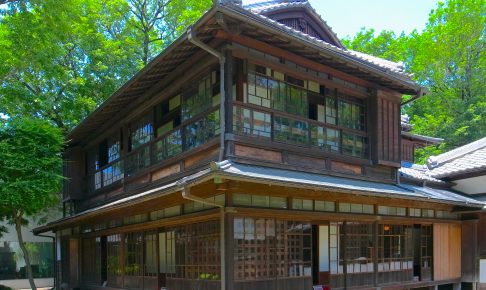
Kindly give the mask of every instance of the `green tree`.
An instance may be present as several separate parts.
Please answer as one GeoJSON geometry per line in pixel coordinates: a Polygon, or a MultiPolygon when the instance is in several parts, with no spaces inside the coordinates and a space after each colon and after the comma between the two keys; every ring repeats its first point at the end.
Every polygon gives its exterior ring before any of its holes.
{"type": "Polygon", "coordinates": [[[412,117],[412,121],[415,125],[414,131],[420,134],[435,136],[445,138],[445,143],[440,149],[448,150],[465,144],[486,136],[486,60],[485,56],[486,40],[486,8],[484,0],[451,0],[445,3],[440,3],[436,9],[430,15],[428,24],[422,33],[415,32],[410,35],[407,52],[409,70],[413,72],[416,80],[429,89],[430,93],[426,96],[406,107],[405,111],[412,117]]]}
{"type": "Polygon", "coordinates": [[[408,35],[403,34],[397,37],[393,32],[384,31],[377,35],[373,29],[363,29],[354,37],[343,41],[348,48],[360,51],[394,61],[403,61],[408,72],[413,73],[413,79],[429,90],[428,94],[420,99],[402,108],[403,112],[411,116],[413,125],[413,133],[443,138],[445,142],[440,145],[418,151],[418,159],[423,161],[428,154],[437,154],[465,144],[486,136],[486,61],[485,57],[486,35],[486,6],[484,0],[450,0],[444,3],[439,3],[436,9],[431,11],[426,27],[422,32],[414,31],[408,35]]]}
{"type": "Polygon", "coordinates": [[[405,34],[398,36],[392,31],[388,31],[384,30],[377,35],[376,34],[374,29],[367,29],[363,27],[353,38],[347,38],[342,40],[342,43],[349,49],[358,51],[379,57],[392,61],[403,61],[403,55],[406,48],[407,38],[405,34]]]}
{"type": "Polygon", "coordinates": [[[20,247],[22,251],[31,288],[36,289],[34,283],[28,250],[23,240],[21,228],[27,223],[28,219],[34,217],[48,208],[55,206],[59,201],[59,194],[63,180],[61,152],[63,148],[63,136],[61,130],[42,120],[24,118],[4,120],[0,122],[0,218],[5,219],[15,227],[20,247]]]}
{"type": "Polygon", "coordinates": [[[47,0],[19,0],[8,3],[0,20],[0,112],[12,117],[34,116],[48,120],[55,125],[68,131],[75,126],[165,47],[173,41],[185,28],[202,14],[211,4],[210,0],[201,1],[193,0],[67,0],[63,1],[47,0]]]}
{"type": "Polygon", "coordinates": [[[57,126],[66,130],[72,128],[117,88],[139,69],[138,63],[134,62],[131,56],[136,49],[136,44],[133,40],[132,33],[126,26],[130,19],[129,8],[126,2],[119,0],[96,1],[68,0],[64,1],[44,0],[33,0],[28,2],[19,1],[11,4],[4,17],[0,19],[0,57],[3,61],[0,65],[0,111],[12,117],[34,116],[48,120],[57,126]]]}

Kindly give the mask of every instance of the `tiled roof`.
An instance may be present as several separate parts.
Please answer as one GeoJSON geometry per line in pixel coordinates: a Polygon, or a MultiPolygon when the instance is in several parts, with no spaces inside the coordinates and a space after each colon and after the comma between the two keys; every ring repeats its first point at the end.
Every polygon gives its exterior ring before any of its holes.
{"type": "Polygon", "coordinates": [[[228,160],[220,162],[212,162],[209,167],[179,180],[162,186],[146,190],[118,200],[76,214],[34,229],[35,234],[53,230],[57,227],[89,217],[95,217],[100,214],[110,211],[123,209],[131,206],[136,203],[147,202],[168,194],[180,191],[183,187],[197,184],[208,180],[216,176],[225,178],[229,180],[234,179],[257,183],[279,185],[297,188],[312,188],[318,190],[332,190],[332,191],[383,197],[432,201],[478,208],[484,207],[484,203],[455,193],[450,191],[405,184],[399,185],[358,180],[311,173],[260,166],[241,164],[228,160]]]}
{"type": "Polygon", "coordinates": [[[486,170],[486,138],[481,139],[437,156],[433,156],[428,159],[427,164],[430,176],[437,178],[446,178],[455,176],[461,174],[479,171],[486,170]]]}
{"type": "Polygon", "coordinates": [[[414,164],[406,162],[402,162],[402,166],[399,170],[400,177],[421,182],[431,182],[437,184],[447,184],[446,182],[439,179],[433,177],[428,174],[428,170],[426,166],[422,165],[414,164]]]}
{"type": "Polygon", "coordinates": [[[330,32],[337,36],[322,18],[312,7],[307,1],[289,0],[285,1],[275,0],[271,1],[265,1],[243,6],[243,8],[250,12],[263,18],[268,21],[285,27],[294,34],[297,34],[306,38],[311,41],[343,53],[357,60],[364,61],[387,71],[409,78],[412,76],[406,72],[403,63],[397,63],[373,56],[364,53],[337,47],[324,41],[311,36],[303,32],[294,29],[264,16],[263,13],[273,10],[291,7],[307,7],[316,15],[317,15],[324,25],[329,28],[330,32]]]}
{"type": "Polygon", "coordinates": [[[267,184],[274,184],[301,188],[306,186],[319,189],[326,190],[326,189],[340,192],[351,192],[358,194],[371,195],[381,197],[390,197],[419,200],[432,200],[454,204],[463,204],[478,206],[476,205],[485,206],[482,202],[463,196],[451,191],[411,185],[398,185],[366,181],[347,178],[336,177],[318,174],[260,166],[241,164],[230,161],[223,161],[212,165],[214,170],[223,177],[232,178],[247,179],[254,182],[261,182],[267,184]]]}
{"type": "Polygon", "coordinates": [[[293,7],[311,7],[307,0],[271,0],[267,1],[256,2],[249,4],[244,4],[243,7],[255,13],[259,14],[279,9],[293,7]]]}
{"type": "Polygon", "coordinates": [[[430,144],[436,144],[440,143],[444,141],[444,139],[420,135],[411,133],[406,131],[402,131],[401,133],[402,137],[407,137],[412,140],[415,140],[424,142],[430,144]]]}

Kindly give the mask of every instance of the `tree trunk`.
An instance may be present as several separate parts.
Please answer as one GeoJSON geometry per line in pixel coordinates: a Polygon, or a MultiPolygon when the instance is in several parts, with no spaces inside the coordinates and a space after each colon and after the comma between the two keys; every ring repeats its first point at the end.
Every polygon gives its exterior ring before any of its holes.
{"type": "Polygon", "coordinates": [[[144,31],[144,37],[143,50],[143,54],[142,59],[144,66],[147,65],[149,56],[149,34],[148,36],[149,31],[144,31]]]}
{"type": "Polygon", "coordinates": [[[26,270],[30,285],[32,289],[36,289],[35,282],[34,282],[32,270],[30,261],[30,257],[26,247],[25,246],[23,239],[21,230],[22,226],[22,215],[19,215],[15,217],[15,226],[17,234],[19,245],[22,251],[24,258],[26,266],[26,270]]]}

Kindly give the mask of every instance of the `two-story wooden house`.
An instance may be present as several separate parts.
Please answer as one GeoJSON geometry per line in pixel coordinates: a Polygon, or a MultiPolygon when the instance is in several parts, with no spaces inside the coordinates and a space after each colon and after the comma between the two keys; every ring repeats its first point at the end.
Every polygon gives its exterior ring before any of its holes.
{"type": "Polygon", "coordinates": [[[456,210],[475,210],[484,206],[480,202],[449,192],[430,191],[420,186],[399,185],[398,173],[401,163],[400,107],[402,94],[420,96],[423,90],[409,78],[401,65],[346,49],[327,25],[305,0],[274,0],[245,6],[237,1],[222,1],[207,12],[170,46],[128,82],[70,133],[65,158],[64,218],[40,228],[36,232],[54,231],[57,237],[58,285],[70,288],[103,289],[282,289],[291,290],[312,289],[313,285],[326,285],[333,289],[368,288],[412,288],[461,283],[461,216],[456,210]]]}

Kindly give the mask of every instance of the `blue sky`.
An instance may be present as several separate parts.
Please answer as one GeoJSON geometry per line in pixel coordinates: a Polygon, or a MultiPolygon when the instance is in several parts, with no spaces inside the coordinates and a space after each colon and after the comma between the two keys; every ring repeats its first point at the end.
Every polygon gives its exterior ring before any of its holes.
{"type": "Polygon", "coordinates": [[[373,28],[377,31],[385,30],[391,30],[398,34],[402,32],[408,33],[415,29],[420,31],[425,28],[429,12],[436,7],[438,0],[309,0],[311,4],[338,36],[339,38],[343,38],[347,36],[353,36],[359,31],[361,27],[373,28]]]}

